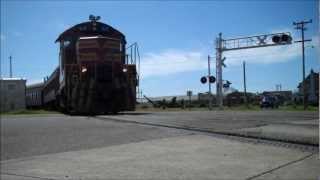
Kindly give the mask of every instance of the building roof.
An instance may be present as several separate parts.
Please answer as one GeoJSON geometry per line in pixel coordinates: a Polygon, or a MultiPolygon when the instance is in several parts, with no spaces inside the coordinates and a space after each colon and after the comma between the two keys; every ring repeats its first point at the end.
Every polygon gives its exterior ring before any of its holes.
{"type": "Polygon", "coordinates": [[[0,78],[0,80],[7,81],[17,81],[22,80],[26,81],[26,79],[22,78],[0,78]]]}

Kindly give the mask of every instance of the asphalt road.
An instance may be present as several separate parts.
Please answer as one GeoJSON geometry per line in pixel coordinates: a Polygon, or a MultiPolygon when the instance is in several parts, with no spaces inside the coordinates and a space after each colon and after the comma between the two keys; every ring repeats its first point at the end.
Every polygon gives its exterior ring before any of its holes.
{"type": "Polygon", "coordinates": [[[45,154],[109,146],[160,138],[189,134],[193,132],[170,128],[131,123],[124,123],[116,120],[123,120],[131,122],[149,123],[157,125],[164,125],[180,127],[188,127],[215,131],[230,132],[242,134],[246,133],[261,136],[269,136],[281,139],[286,138],[308,142],[317,144],[319,140],[318,131],[318,116],[317,112],[290,112],[268,111],[247,112],[233,111],[219,111],[213,112],[203,111],[196,111],[194,112],[171,112],[125,113],[114,116],[89,117],[57,115],[43,116],[9,116],[1,118],[1,160],[45,154]]]}
{"type": "Polygon", "coordinates": [[[57,115],[39,116],[11,116],[1,117],[1,179],[15,180],[22,179],[111,179],[248,179],[316,179],[319,171],[318,151],[281,146],[277,144],[266,144],[259,140],[253,142],[230,138],[223,138],[198,131],[186,129],[193,129],[224,132],[231,132],[235,134],[251,134],[258,138],[265,137],[282,140],[289,139],[299,142],[316,143],[319,138],[319,121],[317,112],[283,112],[275,111],[241,112],[231,111],[201,112],[164,112],[142,113],[125,113],[115,116],[106,116],[88,117],[57,115]]]}
{"type": "Polygon", "coordinates": [[[166,128],[131,124],[111,121],[102,121],[95,118],[59,115],[45,116],[31,116],[29,115],[25,117],[19,116],[1,117],[1,160],[6,160],[11,159],[45,154],[79,150],[116,145],[153,139],[173,136],[184,135],[190,133],[185,131],[166,128]]]}
{"type": "Polygon", "coordinates": [[[216,132],[228,134],[241,135],[250,137],[272,139],[297,143],[315,145],[319,145],[319,116],[318,112],[296,112],[272,111],[208,111],[174,112],[159,112],[135,114],[133,113],[129,114],[125,113],[121,115],[113,116],[101,116],[101,118],[112,119],[129,122],[134,122],[140,124],[149,124],[153,125],[191,129],[203,130],[212,132],[216,132]]]}

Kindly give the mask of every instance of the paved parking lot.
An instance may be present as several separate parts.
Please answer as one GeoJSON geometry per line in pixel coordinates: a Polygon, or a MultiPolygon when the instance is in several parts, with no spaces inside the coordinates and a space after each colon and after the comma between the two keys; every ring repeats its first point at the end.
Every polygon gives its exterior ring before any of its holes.
{"type": "Polygon", "coordinates": [[[253,135],[252,137],[263,137],[273,139],[290,139],[294,142],[303,143],[314,145],[319,138],[318,129],[318,114],[314,112],[246,112],[218,111],[216,112],[185,112],[127,113],[114,116],[83,117],[77,116],[54,115],[38,116],[9,116],[1,118],[1,179],[158,179],[317,179],[320,165],[318,158],[318,151],[311,151],[307,149],[297,149],[285,146],[272,145],[263,143],[224,138],[211,135],[210,132],[231,132],[235,135],[244,133],[253,135]]]}

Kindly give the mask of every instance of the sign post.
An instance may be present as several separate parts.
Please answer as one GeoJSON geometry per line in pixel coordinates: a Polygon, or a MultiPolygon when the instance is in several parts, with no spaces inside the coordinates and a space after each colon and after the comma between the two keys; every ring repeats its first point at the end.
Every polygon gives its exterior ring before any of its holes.
{"type": "Polygon", "coordinates": [[[187,93],[188,98],[189,96],[189,111],[191,108],[191,101],[192,91],[188,90],[187,93]]]}

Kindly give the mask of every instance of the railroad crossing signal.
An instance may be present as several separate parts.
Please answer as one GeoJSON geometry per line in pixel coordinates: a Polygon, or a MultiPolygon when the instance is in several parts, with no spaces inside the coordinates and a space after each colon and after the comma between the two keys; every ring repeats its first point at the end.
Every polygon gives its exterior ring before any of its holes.
{"type": "Polygon", "coordinates": [[[214,83],[216,80],[217,79],[213,76],[209,76],[209,83],[214,83]]]}
{"type": "Polygon", "coordinates": [[[204,75],[203,78],[202,76],[200,80],[202,84],[205,84],[207,81],[207,79],[204,75]]]}
{"type": "Polygon", "coordinates": [[[216,91],[217,103],[222,110],[223,106],[223,92],[222,92],[224,87],[229,87],[231,83],[223,84],[222,75],[222,67],[226,67],[225,62],[224,64],[225,58],[221,55],[226,51],[246,49],[265,47],[284,45],[288,45],[292,43],[292,38],[290,33],[286,32],[285,32],[280,33],[268,34],[252,36],[236,38],[228,39],[223,39],[222,37],[222,33],[219,33],[219,35],[216,39],[216,77],[217,81],[216,86],[216,91]]]}
{"type": "Polygon", "coordinates": [[[229,88],[230,86],[230,84],[233,84],[229,81],[227,79],[225,84],[223,84],[224,89],[225,88],[229,88]]]}
{"type": "Polygon", "coordinates": [[[245,37],[229,39],[222,39],[222,37],[218,38],[217,41],[217,48],[221,51],[239,50],[242,49],[256,48],[272,46],[285,45],[291,44],[292,40],[291,34],[288,32],[281,32],[283,33],[278,33],[270,34],[260,35],[245,37]]]}
{"type": "Polygon", "coordinates": [[[227,59],[225,57],[221,59],[221,65],[226,68],[226,64],[223,62],[227,59]]]}
{"type": "Polygon", "coordinates": [[[208,76],[210,77],[203,76],[203,78],[202,76],[200,80],[202,84],[208,83],[207,82],[209,78],[209,83],[215,83],[216,79],[214,76],[208,76]]]}
{"type": "Polygon", "coordinates": [[[284,43],[286,44],[291,43],[292,39],[292,37],[286,34],[282,34],[280,35],[274,35],[272,38],[272,42],[277,43],[275,44],[284,43]]]}

